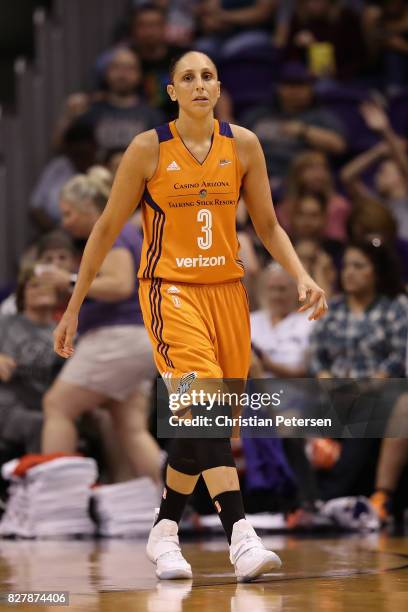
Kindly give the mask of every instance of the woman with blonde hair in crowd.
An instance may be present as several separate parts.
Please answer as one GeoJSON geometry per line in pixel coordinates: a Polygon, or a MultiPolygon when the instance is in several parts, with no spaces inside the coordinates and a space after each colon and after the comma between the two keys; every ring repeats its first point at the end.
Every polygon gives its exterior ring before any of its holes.
{"type": "Polygon", "coordinates": [[[277,211],[278,217],[282,225],[290,232],[290,219],[293,202],[307,194],[324,196],[328,203],[327,208],[327,218],[325,232],[325,237],[345,242],[347,233],[346,226],[350,211],[350,203],[341,195],[335,191],[334,181],[327,157],[320,151],[307,151],[295,157],[290,165],[286,186],[285,196],[277,211]]]}
{"type": "MultiPolygon", "coordinates": [[[[158,484],[160,480],[160,453],[158,445],[147,429],[147,390],[155,373],[149,340],[144,326],[138,299],[136,273],[138,269],[143,238],[139,229],[127,222],[104,260],[100,272],[91,285],[79,317],[78,341],[74,355],[64,366],[60,374],[44,398],[44,425],[42,437],[42,453],[64,452],[70,454],[76,451],[77,441],[76,418],[97,407],[104,406],[108,408],[123,450],[129,460],[134,476],[149,476],[158,484]]],[[[63,228],[75,239],[86,240],[103,211],[109,196],[112,177],[105,168],[94,167],[86,174],[78,175],[69,180],[62,190],[60,200],[63,228]]]]}

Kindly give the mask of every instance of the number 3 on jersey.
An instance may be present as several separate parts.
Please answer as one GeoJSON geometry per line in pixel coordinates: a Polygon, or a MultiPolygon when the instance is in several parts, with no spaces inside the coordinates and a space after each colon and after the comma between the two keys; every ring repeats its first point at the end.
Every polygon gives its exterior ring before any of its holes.
{"type": "Polygon", "coordinates": [[[204,224],[200,230],[204,233],[204,237],[198,237],[197,240],[199,248],[204,249],[209,249],[212,244],[212,216],[211,212],[207,209],[199,209],[197,216],[197,222],[203,222],[204,224]]]}

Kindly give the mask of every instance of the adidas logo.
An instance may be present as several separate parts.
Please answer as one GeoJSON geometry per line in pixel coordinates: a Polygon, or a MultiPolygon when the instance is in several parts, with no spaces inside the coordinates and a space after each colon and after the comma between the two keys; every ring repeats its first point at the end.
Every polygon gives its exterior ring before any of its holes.
{"type": "Polygon", "coordinates": [[[167,293],[173,294],[180,293],[180,291],[177,287],[173,285],[167,289],[167,293]]]}
{"type": "Polygon", "coordinates": [[[227,159],[221,159],[219,163],[220,166],[224,166],[232,163],[231,162],[231,161],[227,159]]]}
{"type": "Polygon", "coordinates": [[[181,169],[177,163],[175,162],[177,161],[172,161],[167,167],[167,171],[179,171],[181,169]]]}

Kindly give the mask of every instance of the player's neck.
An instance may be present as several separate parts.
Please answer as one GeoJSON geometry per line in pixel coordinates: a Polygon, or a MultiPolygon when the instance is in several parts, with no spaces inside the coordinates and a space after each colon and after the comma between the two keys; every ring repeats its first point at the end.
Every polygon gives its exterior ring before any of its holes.
{"type": "Polygon", "coordinates": [[[176,126],[178,133],[185,143],[186,141],[200,143],[209,139],[211,139],[214,129],[214,117],[212,113],[206,117],[198,119],[187,115],[181,112],[179,116],[176,120],[176,126]]]}

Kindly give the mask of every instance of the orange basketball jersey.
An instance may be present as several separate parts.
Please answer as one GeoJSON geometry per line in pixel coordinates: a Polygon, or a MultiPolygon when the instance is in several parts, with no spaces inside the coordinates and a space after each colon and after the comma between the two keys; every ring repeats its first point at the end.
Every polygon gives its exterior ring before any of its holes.
{"type": "Polygon", "coordinates": [[[144,241],[138,277],[142,279],[160,278],[166,281],[204,284],[225,282],[243,277],[243,265],[238,256],[239,245],[236,233],[236,210],[240,192],[242,173],[230,124],[215,120],[212,144],[204,163],[200,163],[187,148],[178,134],[174,121],[156,128],[160,145],[158,166],[153,176],[147,183],[141,202],[143,218],[144,241]]]}

